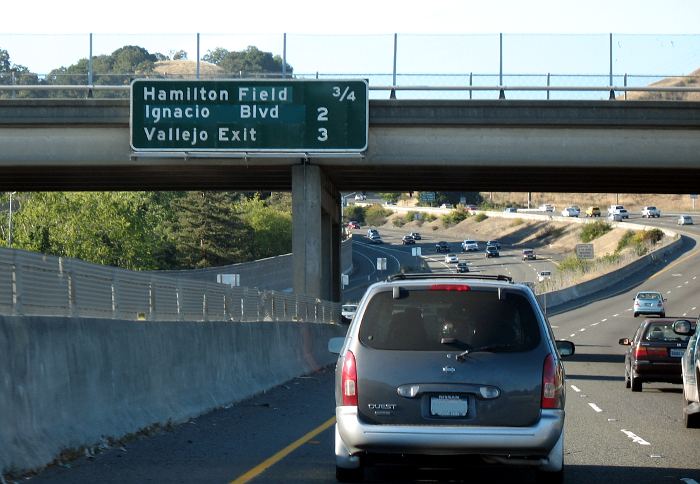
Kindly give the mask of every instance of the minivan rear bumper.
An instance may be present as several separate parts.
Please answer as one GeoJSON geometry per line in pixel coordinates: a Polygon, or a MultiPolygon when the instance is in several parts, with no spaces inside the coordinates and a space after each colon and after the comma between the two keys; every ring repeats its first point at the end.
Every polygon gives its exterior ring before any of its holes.
{"type": "MultiPolygon", "coordinates": [[[[358,417],[357,407],[339,405],[336,409],[336,430],[349,457],[366,452],[441,455],[468,454],[491,455],[505,455],[527,457],[542,457],[547,456],[559,439],[563,429],[565,411],[561,410],[542,410],[539,421],[534,426],[526,427],[442,426],[418,425],[373,425],[361,422],[358,417]]],[[[336,444],[336,451],[340,447],[336,444]]]]}

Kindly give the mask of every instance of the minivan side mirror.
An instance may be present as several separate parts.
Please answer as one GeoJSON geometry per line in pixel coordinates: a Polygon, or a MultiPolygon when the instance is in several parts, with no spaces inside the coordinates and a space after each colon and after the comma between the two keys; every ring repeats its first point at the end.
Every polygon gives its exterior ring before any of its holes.
{"type": "Polygon", "coordinates": [[[573,355],[575,352],[575,347],[574,343],[569,341],[563,340],[558,340],[555,342],[560,355],[560,356],[565,357],[573,355]]]}
{"type": "Polygon", "coordinates": [[[344,343],[345,339],[344,337],[334,337],[329,340],[328,345],[328,351],[331,353],[336,354],[340,354],[341,351],[344,343]]]}

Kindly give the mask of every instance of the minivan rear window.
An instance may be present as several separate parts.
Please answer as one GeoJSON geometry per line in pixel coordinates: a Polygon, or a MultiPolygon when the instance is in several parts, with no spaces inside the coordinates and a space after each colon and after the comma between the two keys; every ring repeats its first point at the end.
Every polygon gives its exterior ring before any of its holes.
{"type": "Polygon", "coordinates": [[[375,294],[369,302],[360,325],[359,338],[361,343],[374,349],[422,351],[477,350],[500,352],[519,352],[534,349],[540,342],[540,327],[533,307],[528,299],[517,291],[502,291],[502,298],[498,299],[498,292],[494,289],[462,291],[430,291],[426,289],[402,290],[402,296],[398,299],[393,298],[392,291],[383,291],[375,294]]]}

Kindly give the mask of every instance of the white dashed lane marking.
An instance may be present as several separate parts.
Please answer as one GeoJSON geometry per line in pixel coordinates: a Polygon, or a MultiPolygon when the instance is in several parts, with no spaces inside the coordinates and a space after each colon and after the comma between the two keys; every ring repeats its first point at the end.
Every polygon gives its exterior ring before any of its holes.
{"type": "Polygon", "coordinates": [[[596,326],[601,323],[597,322],[596,323],[592,323],[591,326],[596,326]]]}
{"type": "Polygon", "coordinates": [[[639,444],[640,445],[651,445],[651,444],[642,438],[636,435],[633,432],[623,429],[620,430],[635,443],[639,444]]]}
{"type": "Polygon", "coordinates": [[[576,335],[576,333],[572,333],[571,335],[570,333],[570,337],[575,337],[576,335]]]}
{"type": "Polygon", "coordinates": [[[602,412],[602,409],[598,407],[595,403],[588,403],[588,404],[594,411],[598,413],[602,412]]]}
{"type": "Polygon", "coordinates": [[[615,314],[614,313],[613,317],[618,317],[619,315],[619,313],[615,314]]]}
{"type": "Polygon", "coordinates": [[[600,321],[602,322],[606,322],[607,320],[607,318],[605,318],[600,321]]]}
{"type": "Polygon", "coordinates": [[[580,389],[574,385],[570,385],[571,389],[576,392],[579,393],[580,391],[580,389]]]}
{"type": "Polygon", "coordinates": [[[578,331],[583,332],[587,331],[586,330],[586,328],[582,328],[578,331]]]}

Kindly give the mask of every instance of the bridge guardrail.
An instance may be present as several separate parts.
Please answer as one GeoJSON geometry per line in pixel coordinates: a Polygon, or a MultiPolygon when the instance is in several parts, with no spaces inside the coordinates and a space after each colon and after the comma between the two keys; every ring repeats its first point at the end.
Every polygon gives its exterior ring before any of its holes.
{"type": "Polygon", "coordinates": [[[248,287],[231,287],[217,283],[143,273],[111,267],[101,266],[70,258],[58,257],[13,249],[0,251],[0,314],[19,316],[50,316],[159,321],[225,321],[244,322],[267,321],[291,321],[325,323],[340,323],[340,304],[300,295],[248,287]]]}

